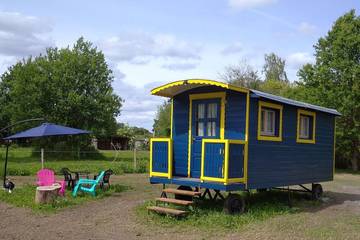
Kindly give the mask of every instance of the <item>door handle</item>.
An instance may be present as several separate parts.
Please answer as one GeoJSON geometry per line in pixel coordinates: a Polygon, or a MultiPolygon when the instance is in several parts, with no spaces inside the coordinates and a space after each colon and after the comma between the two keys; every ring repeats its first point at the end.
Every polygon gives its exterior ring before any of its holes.
{"type": "Polygon", "coordinates": [[[219,155],[225,156],[224,155],[224,149],[220,148],[219,151],[219,155]]]}

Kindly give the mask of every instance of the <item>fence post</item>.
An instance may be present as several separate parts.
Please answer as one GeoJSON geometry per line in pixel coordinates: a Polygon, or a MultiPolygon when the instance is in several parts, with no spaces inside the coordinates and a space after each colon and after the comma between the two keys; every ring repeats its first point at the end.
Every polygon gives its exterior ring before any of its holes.
{"type": "Polygon", "coordinates": [[[133,163],[134,172],[136,172],[137,164],[136,150],[136,146],[134,146],[133,159],[134,160],[133,163]]]}

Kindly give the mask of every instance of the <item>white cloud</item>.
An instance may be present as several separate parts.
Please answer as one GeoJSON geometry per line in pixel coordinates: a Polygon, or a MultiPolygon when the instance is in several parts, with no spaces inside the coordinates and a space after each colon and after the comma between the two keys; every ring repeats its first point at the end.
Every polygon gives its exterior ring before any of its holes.
{"type": "Polygon", "coordinates": [[[315,60],[313,56],[306,52],[295,52],[297,53],[290,54],[286,59],[289,66],[295,69],[297,69],[308,63],[314,63],[314,59],[315,60]]]}
{"type": "Polygon", "coordinates": [[[234,42],[234,43],[224,48],[221,52],[221,54],[226,55],[228,55],[238,53],[243,51],[243,44],[240,42],[234,42]]]}
{"type": "Polygon", "coordinates": [[[230,7],[241,10],[257,8],[273,4],[277,2],[277,0],[228,0],[228,3],[230,7]]]}
{"type": "Polygon", "coordinates": [[[20,13],[14,12],[6,12],[0,11],[0,54],[6,56],[25,57],[29,55],[37,55],[46,49],[45,48],[53,45],[53,41],[51,39],[48,34],[52,31],[52,26],[51,22],[47,19],[42,19],[37,17],[24,15],[20,13]]]}
{"type": "Polygon", "coordinates": [[[306,22],[301,22],[299,26],[298,27],[298,31],[304,34],[311,34],[315,32],[316,30],[316,26],[306,22]]]}
{"type": "Polygon", "coordinates": [[[145,64],[155,59],[161,58],[164,59],[193,59],[197,60],[200,59],[199,51],[201,50],[201,46],[180,40],[171,35],[163,34],[158,34],[152,35],[145,33],[136,33],[123,34],[100,41],[100,47],[108,58],[114,61],[121,62],[128,62],[134,64],[145,64]]]}
{"type": "Polygon", "coordinates": [[[150,130],[152,129],[153,121],[157,108],[164,100],[163,98],[157,97],[150,95],[150,90],[154,87],[158,85],[158,83],[147,84],[142,87],[136,87],[127,83],[124,79],[119,79],[115,74],[115,80],[113,84],[114,90],[126,101],[124,101],[120,116],[117,121],[128,123],[131,125],[140,126],[144,127],[150,130]]]}

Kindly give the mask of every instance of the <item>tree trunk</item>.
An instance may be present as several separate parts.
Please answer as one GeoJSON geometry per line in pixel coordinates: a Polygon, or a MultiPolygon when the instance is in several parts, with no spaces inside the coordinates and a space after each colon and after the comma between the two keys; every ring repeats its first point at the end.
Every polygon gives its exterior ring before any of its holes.
{"type": "Polygon", "coordinates": [[[352,166],[352,170],[354,171],[358,171],[359,169],[359,153],[356,145],[355,144],[354,150],[352,156],[351,162],[352,166]]]}
{"type": "Polygon", "coordinates": [[[58,195],[58,193],[61,187],[60,185],[55,185],[55,184],[51,186],[43,186],[37,187],[36,192],[35,199],[35,203],[37,204],[41,204],[52,203],[58,195]]]}

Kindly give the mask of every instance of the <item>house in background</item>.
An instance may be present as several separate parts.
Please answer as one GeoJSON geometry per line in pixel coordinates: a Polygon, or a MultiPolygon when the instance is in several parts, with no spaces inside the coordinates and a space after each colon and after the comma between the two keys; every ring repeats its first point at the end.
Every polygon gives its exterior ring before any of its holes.
{"type": "Polygon", "coordinates": [[[132,140],[128,137],[114,136],[110,137],[108,137],[100,138],[96,139],[96,138],[92,140],[92,143],[95,148],[95,149],[104,150],[115,150],[116,147],[116,150],[129,150],[130,148],[130,140],[132,140]]]}

